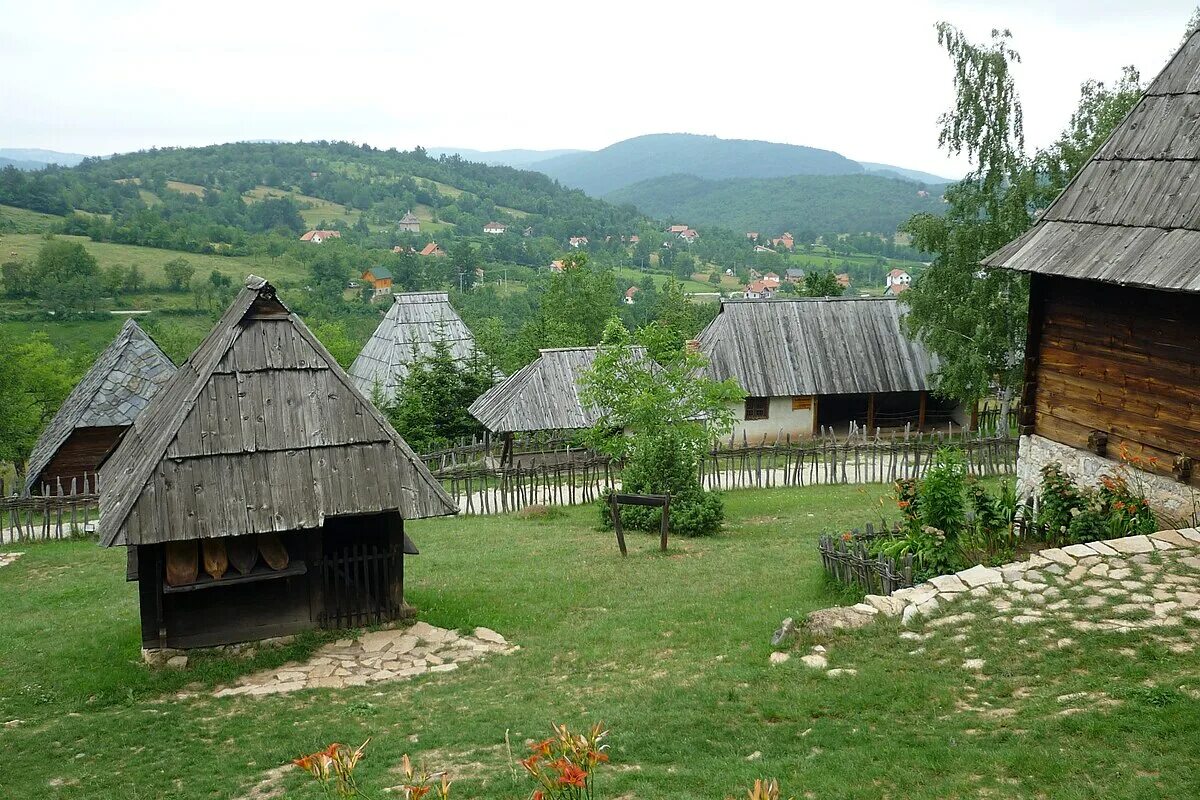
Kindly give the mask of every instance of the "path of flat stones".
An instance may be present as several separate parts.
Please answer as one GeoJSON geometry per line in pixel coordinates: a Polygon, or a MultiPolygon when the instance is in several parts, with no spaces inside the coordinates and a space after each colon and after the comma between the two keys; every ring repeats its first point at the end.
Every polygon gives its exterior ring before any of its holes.
{"type": "Polygon", "coordinates": [[[23,555],[23,552],[4,552],[0,554],[0,568],[10,565],[23,555]]]}
{"type": "Polygon", "coordinates": [[[344,639],[322,647],[305,663],[290,662],[278,668],[244,676],[234,686],[218,687],[213,693],[217,697],[244,695],[258,696],[318,688],[340,688],[413,678],[420,675],[453,671],[462,663],[479,659],[491,653],[507,654],[517,650],[499,634],[487,628],[475,628],[471,636],[463,636],[454,631],[418,622],[410,627],[365,633],[356,640],[344,639]]]}

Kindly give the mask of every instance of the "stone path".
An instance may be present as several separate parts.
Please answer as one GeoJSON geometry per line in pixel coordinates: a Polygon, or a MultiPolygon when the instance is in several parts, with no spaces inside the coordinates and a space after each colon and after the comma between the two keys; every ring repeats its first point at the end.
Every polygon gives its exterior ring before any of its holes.
{"type": "MultiPolygon", "coordinates": [[[[862,627],[878,616],[900,617],[906,630],[899,635],[918,644],[935,632],[986,622],[1020,628],[1051,623],[1060,632],[1050,646],[1058,650],[1073,644],[1070,632],[1151,632],[1175,652],[1192,652],[1199,637],[1165,635],[1165,631],[1194,631],[1200,619],[1200,530],[1189,528],[1044,550],[1022,561],[991,568],[980,566],[936,578],[888,596],[867,596],[862,604],[813,611],[805,621],[806,628],[817,634],[862,627]]],[[[800,660],[818,670],[827,668],[824,648],[817,648],[800,660]]],[[[984,668],[985,658],[967,658],[962,667],[973,672],[984,668]]]]}
{"type": "Polygon", "coordinates": [[[23,555],[23,552],[4,552],[0,554],[0,568],[10,565],[23,555]]]}
{"type": "Polygon", "coordinates": [[[318,688],[339,688],[406,679],[429,673],[451,672],[460,664],[481,658],[491,653],[509,654],[519,648],[509,644],[503,636],[487,628],[477,627],[471,636],[461,636],[455,631],[418,622],[410,627],[365,633],[357,640],[343,639],[322,647],[305,663],[288,663],[278,668],[244,676],[233,686],[218,687],[213,693],[216,697],[245,695],[258,696],[318,688]]]}

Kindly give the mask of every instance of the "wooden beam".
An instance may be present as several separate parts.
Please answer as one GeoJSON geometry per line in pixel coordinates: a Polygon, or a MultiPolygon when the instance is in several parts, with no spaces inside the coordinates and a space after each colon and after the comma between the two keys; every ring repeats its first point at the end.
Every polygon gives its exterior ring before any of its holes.
{"type": "Polygon", "coordinates": [[[1029,307],[1027,318],[1027,334],[1023,381],[1019,397],[1018,420],[1020,435],[1029,435],[1035,433],[1036,417],[1036,391],[1041,339],[1044,320],[1046,279],[1042,276],[1034,274],[1030,276],[1029,307]]]}
{"type": "Polygon", "coordinates": [[[615,532],[622,557],[627,556],[627,550],[621,523],[620,512],[615,493],[609,495],[609,503],[615,532]]]}
{"type": "Polygon", "coordinates": [[[868,433],[874,430],[875,426],[875,404],[876,398],[875,393],[869,393],[868,396],[866,418],[866,426],[868,433]]]}
{"type": "Polygon", "coordinates": [[[927,391],[922,390],[919,394],[918,426],[918,430],[923,430],[925,426],[927,405],[927,391]]]}
{"type": "Polygon", "coordinates": [[[818,420],[820,395],[814,395],[812,398],[812,402],[811,411],[812,417],[811,434],[815,436],[820,432],[818,420]]]}

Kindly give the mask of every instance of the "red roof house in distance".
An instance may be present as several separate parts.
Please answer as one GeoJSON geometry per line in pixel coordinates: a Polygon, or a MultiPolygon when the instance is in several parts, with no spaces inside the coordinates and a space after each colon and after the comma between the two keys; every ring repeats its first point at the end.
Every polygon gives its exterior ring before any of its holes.
{"type": "Polygon", "coordinates": [[[679,233],[679,237],[690,244],[700,237],[698,232],[689,228],[679,233]]]}
{"type": "Polygon", "coordinates": [[[484,234],[491,234],[495,235],[504,234],[507,229],[507,225],[497,222],[490,222],[484,225],[483,230],[484,234]]]}
{"type": "Polygon", "coordinates": [[[445,256],[446,252],[434,241],[430,241],[419,253],[420,256],[433,256],[438,257],[445,256]]]}
{"type": "Polygon", "coordinates": [[[689,226],[681,224],[682,225],[671,225],[667,230],[668,233],[676,235],[682,234],[685,231],[689,230],[689,226]]]}
{"type": "Polygon", "coordinates": [[[564,265],[563,261],[559,260],[553,260],[551,263],[549,268],[551,272],[560,273],[564,271],[564,265]]]}
{"type": "Polygon", "coordinates": [[[309,230],[299,238],[301,241],[319,244],[328,239],[341,237],[340,231],[334,230],[309,230]]]}
{"type": "Polygon", "coordinates": [[[628,237],[628,243],[637,245],[640,241],[640,238],[638,234],[633,234],[628,237]]]}
{"type": "Polygon", "coordinates": [[[757,242],[759,237],[759,233],[752,231],[750,232],[746,232],[746,238],[751,241],[757,242]]]}
{"type": "Polygon", "coordinates": [[[571,236],[568,241],[569,246],[573,248],[578,248],[587,245],[589,241],[586,236],[571,236]]]}
{"type": "Polygon", "coordinates": [[[897,295],[908,289],[911,283],[911,276],[906,271],[899,269],[892,269],[888,274],[886,278],[886,283],[885,294],[892,295],[897,295]]]}
{"type": "Polygon", "coordinates": [[[630,305],[634,304],[636,294],[639,292],[639,288],[635,286],[631,286],[626,291],[624,295],[624,300],[625,304],[630,305]]]}
{"type": "Polygon", "coordinates": [[[848,273],[840,273],[835,276],[839,286],[844,289],[851,287],[851,280],[848,273]]]}
{"type": "Polygon", "coordinates": [[[778,247],[782,247],[790,251],[794,248],[794,240],[792,235],[790,232],[786,232],[781,236],[771,240],[773,246],[778,247]]]}
{"type": "Polygon", "coordinates": [[[773,288],[777,288],[780,286],[781,280],[779,275],[773,272],[769,272],[762,276],[762,282],[766,285],[773,288]]]}
{"type": "Polygon", "coordinates": [[[778,282],[774,285],[769,284],[765,280],[759,279],[751,282],[747,287],[744,293],[744,297],[748,299],[770,299],[774,294],[778,287],[778,282]]]}

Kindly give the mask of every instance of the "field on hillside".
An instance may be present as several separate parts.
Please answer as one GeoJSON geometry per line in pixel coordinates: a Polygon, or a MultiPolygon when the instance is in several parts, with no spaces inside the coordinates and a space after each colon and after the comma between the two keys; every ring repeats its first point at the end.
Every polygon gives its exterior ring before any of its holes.
{"type": "MultiPolygon", "coordinates": [[[[635,267],[618,266],[614,268],[614,273],[617,279],[618,287],[623,290],[631,286],[637,286],[647,275],[653,280],[656,286],[660,287],[671,279],[671,275],[655,272],[643,271],[635,267]]],[[[692,278],[681,282],[685,292],[712,292],[716,290],[713,286],[705,281],[699,281],[692,278]]]]}
{"type": "Polygon", "coordinates": [[[259,652],[251,661],[194,654],[186,671],[151,670],[139,662],[135,585],[124,582],[125,554],[83,541],[24,545],[25,556],[0,571],[0,702],[5,769],[0,770],[0,796],[69,798],[320,797],[289,760],[336,742],[371,742],[357,775],[370,788],[395,787],[402,754],[453,775],[453,798],[527,798],[532,788],[513,763],[557,721],[580,728],[602,719],[611,729],[611,762],[598,769],[599,798],[697,800],[741,797],[756,777],[777,776],[788,798],[1028,798],[1193,797],[1200,793],[1193,734],[1200,722],[1197,704],[1173,684],[1194,681],[1195,654],[1157,645],[1153,633],[1072,633],[1074,647],[1050,652],[1016,634],[998,646],[969,623],[919,643],[900,639],[894,620],[822,640],[832,665],[858,670],[836,678],[797,662],[771,666],[769,638],[781,619],[847,599],[824,583],[816,559],[815,536],[876,518],[881,486],[730,492],[727,531],[711,539],[673,539],[668,555],[658,554],[654,537],[631,534],[629,558],[621,559],[610,534],[595,531],[595,509],[577,508],[551,519],[507,517],[417,521],[405,526],[422,551],[408,562],[407,594],[424,622],[466,631],[487,625],[522,649],[412,680],[272,696],[212,698],[212,687],[307,654],[338,634],[308,635],[284,650],[259,652]],[[1121,701],[1063,714],[1063,700],[1098,685],[1121,701]],[[964,671],[958,630],[972,647],[988,646],[986,673],[964,671]]]}
{"type": "MultiPolygon", "coordinates": [[[[20,208],[10,206],[0,205],[0,248],[5,242],[7,237],[13,234],[32,233],[37,233],[45,231],[53,224],[61,221],[61,217],[20,208]]],[[[0,254],[6,257],[10,254],[3,250],[0,254]]]]}

